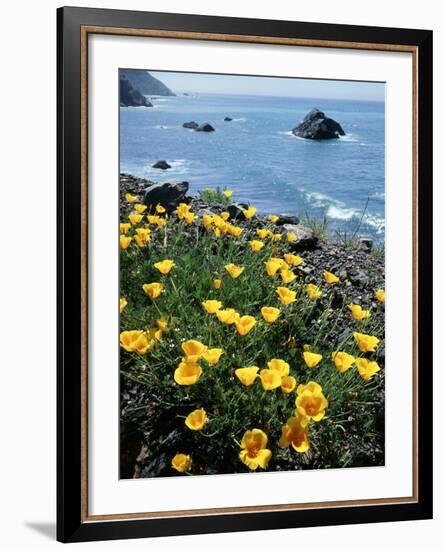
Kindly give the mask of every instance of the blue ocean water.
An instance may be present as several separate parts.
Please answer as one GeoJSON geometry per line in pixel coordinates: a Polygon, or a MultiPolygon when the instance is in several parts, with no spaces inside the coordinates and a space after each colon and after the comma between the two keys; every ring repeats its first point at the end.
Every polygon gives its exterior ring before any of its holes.
{"type": "Polygon", "coordinates": [[[385,127],[384,102],[375,102],[218,94],[200,94],[189,96],[166,97],[153,99],[154,108],[120,107],[120,171],[155,181],[178,179],[189,181],[191,194],[196,194],[200,189],[219,186],[233,189],[233,200],[250,202],[263,213],[308,215],[322,220],[324,215],[329,219],[329,232],[341,231],[351,235],[359,227],[359,235],[372,237],[381,243],[384,239],[385,127]],[[297,138],[290,132],[310,109],[317,107],[342,125],[347,135],[337,140],[313,141],[297,138]],[[196,132],[182,128],[182,123],[192,120],[211,123],[217,131],[209,133],[196,132]],[[164,158],[173,167],[165,171],[151,168],[153,163],[164,158]],[[233,118],[233,122],[224,122],[225,115],[233,118]]]}

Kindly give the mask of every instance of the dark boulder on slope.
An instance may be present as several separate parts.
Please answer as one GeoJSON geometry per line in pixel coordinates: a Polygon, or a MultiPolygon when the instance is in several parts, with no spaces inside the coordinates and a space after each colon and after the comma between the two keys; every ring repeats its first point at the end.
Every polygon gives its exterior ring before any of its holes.
{"type": "Polygon", "coordinates": [[[140,106],[147,107],[152,107],[152,103],[145,98],[140,92],[140,91],[134,88],[126,77],[120,75],[119,82],[119,98],[120,106],[132,106],[136,107],[140,106]]]}
{"type": "Polygon", "coordinates": [[[293,134],[298,137],[315,140],[336,139],[340,136],[344,136],[345,134],[340,124],[334,120],[325,116],[323,112],[316,108],[308,113],[297,127],[292,130],[293,134]]]}
{"type": "Polygon", "coordinates": [[[173,211],[179,203],[183,201],[189,187],[188,181],[173,181],[169,182],[157,183],[149,186],[145,192],[143,201],[146,205],[153,206],[159,204],[166,208],[168,212],[173,211]]]}

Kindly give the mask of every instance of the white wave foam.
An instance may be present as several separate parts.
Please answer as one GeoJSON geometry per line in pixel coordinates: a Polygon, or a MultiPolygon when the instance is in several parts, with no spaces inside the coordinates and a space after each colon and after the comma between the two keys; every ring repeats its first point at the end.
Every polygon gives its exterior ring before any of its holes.
{"type": "Polygon", "coordinates": [[[234,118],[233,117],[232,122],[244,122],[248,119],[244,117],[240,117],[238,118],[234,118]]]}
{"type": "Polygon", "coordinates": [[[358,142],[358,140],[354,135],[353,133],[348,133],[344,136],[341,136],[339,137],[339,141],[348,142],[358,142]]]}

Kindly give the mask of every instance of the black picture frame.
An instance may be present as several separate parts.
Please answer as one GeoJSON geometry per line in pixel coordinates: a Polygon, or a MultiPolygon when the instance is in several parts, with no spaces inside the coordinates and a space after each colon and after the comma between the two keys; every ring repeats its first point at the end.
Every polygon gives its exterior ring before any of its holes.
{"type": "Polygon", "coordinates": [[[58,440],[57,539],[63,542],[70,542],[286,528],[427,519],[432,517],[432,238],[432,31],[424,30],[357,26],[160,13],[65,7],[57,10],[57,38],[58,148],[57,152],[58,204],[58,329],[57,436],[58,440]],[[312,41],[344,42],[380,45],[403,45],[415,48],[417,55],[417,147],[416,151],[417,199],[417,262],[419,266],[416,283],[417,309],[417,354],[420,359],[417,384],[416,405],[418,412],[416,426],[418,468],[417,473],[418,489],[416,502],[288,510],[133,519],[89,521],[82,511],[82,486],[85,482],[81,450],[83,433],[82,412],[85,397],[81,382],[82,351],[85,345],[81,319],[85,296],[82,290],[82,219],[81,212],[82,182],[81,65],[81,31],[84,26],[132,29],[153,29],[166,31],[238,35],[298,39],[312,41]]]}

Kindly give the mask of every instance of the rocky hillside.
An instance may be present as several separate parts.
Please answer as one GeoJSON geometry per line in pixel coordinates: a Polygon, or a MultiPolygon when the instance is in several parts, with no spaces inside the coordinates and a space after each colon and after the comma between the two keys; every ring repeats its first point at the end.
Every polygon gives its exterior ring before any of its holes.
{"type": "Polygon", "coordinates": [[[120,75],[119,82],[119,98],[120,106],[137,106],[152,107],[152,103],[148,100],[140,92],[140,91],[133,87],[128,79],[124,76],[120,75]]]}
{"type": "Polygon", "coordinates": [[[145,70],[133,69],[120,69],[119,76],[125,76],[130,82],[133,87],[138,90],[141,94],[146,95],[173,96],[175,95],[165,84],[151,75],[150,73],[145,70]]]}

